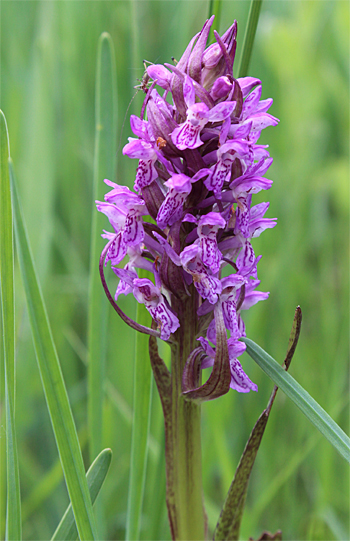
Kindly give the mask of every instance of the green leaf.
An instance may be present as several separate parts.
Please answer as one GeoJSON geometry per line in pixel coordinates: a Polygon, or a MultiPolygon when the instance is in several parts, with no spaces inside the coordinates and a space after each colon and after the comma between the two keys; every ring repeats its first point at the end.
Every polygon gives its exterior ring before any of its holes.
{"type": "Polygon", "coordinates": [[[4,353],[5,373],[6,459],[7,484],[6,539],[17,540],[22,539],[21,520],[20,486],[17,449],[15,427],[15,329],[14,306],[14,265],[13,242],[13,227],[9,168],[9,139],[5,115],[0,110],[0,217],[0,272],[3,348],[4,353]]]}
{"type": "MultiPolygon", "coordinates": [[[[149,357],[149,336],[142,333],[136,333],[136,344],[134,370],[134,389],[132,437],[131,456],[127,514],[126,535],[126,541],[137,541],[141,538],[139,537],[146,472],[147,456],[148,447],[147,443],[149,432],[152,385],[152,374],[151,365],[149,357]]],[[[138,303],[137,308],[137,322],[146,326],[150,326],[150,315],[143,304],[138,303]]],[[[140,278],[150,278],[150,272],[140,269],[140,278]]]]}
{"type": "Polygon", "coordinates": [[[61,369],[50,326],[42,294],[34,264],[20,205],[18,198],[12,166],[10,164],[10,172],[12,185],[14,218],[18,256],[34,343],[41,378],[51,421],[59,453],[69,495],[72,505],[80,539],[90,541],[97,538],[95,520],[85,474],[84,466],[75,425],[66,390],[61,369]]]}
{"type": "MultiPolygon", "coordinates": [[[[104,449],[97,457],[90,467],[86,475],[87,482],[92,503],[94,503],[106,477],[110,464],[112,456],[112,451],[109,449],[104,449]]],[[[74,540],[78,538],[78,533],[76,527],[71,504],[70,504],[67,509],[52,537],[52,541],[63,541],[74,540]]]]}
{"type": "MultiPolygon", "coordinates": [[[[105,179],[115,181],[116,167],[116,144],[117,116],[115,59],[113,43],[109,34],[105,32],[100,35],[98,43],[95,98],[95,142],[92,211],[92,223],[90,257],[89,293],[88,308],[88,415],[89,437],[89,454],[91,462],[102,449],[103,407],[105,392],[105,369],[108,317],[108,303],[102,287],[98,268],[100,255],[106,242],[101,236],[102,231],[106,224],[106,217],[96,209],[95,200],[103,200],[106,189],[105,179]]],[[[102,506],[98,505],[96,511],[99,538],[104,538],[103,525],[102,506]]]]}
{"type": "MultiPolygon", "coordinates": [[[[215,541],[222,540],[229,540],[234,541],[239,539],[240,528],[248,487],[249,479],[260,445],[270,413],[278,388],[276,385],[272,392],[267,408],[263,411],[255,425],[249,437],[245,448],[243,452],[233,480],[230,487],[222,510],[214,533],[214,537],[215,541]]],[[[283,365],[285,370],[288,370],[297,345],[300,333],[302,315],[299,305],[295,311],[293,322],[288,344],[286,356],[283,365]]]]}
{"type": "Polygon", "coordinates": [[[300,409],[304,414],[312,423],[350,464],[350,439],[325,411],[290,374],[286,373],[284,369],[267,353],[259,346],[251,340],[247,338],[241,338],[247,345],[247,352],[260,367],[274,382],[300,409]]]}
{"type": "Polygon", "coordinates": [[[256,32],[258,22],[261,8],[262,0],[252,0],[251,3],[249,12],[247,25],[242,48],[242,52],[239,65],[238,72],[238,78],[247,76],[251,56],[256,32]]]}

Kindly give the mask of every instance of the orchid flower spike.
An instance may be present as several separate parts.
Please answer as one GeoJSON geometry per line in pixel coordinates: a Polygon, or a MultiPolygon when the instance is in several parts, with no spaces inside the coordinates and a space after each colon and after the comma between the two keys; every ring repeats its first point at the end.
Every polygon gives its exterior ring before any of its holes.
{"type": "Polygon", "coordinates": [[[221,37],[215,32],[215,43],[206,46],[213,17],[191,41],[176,65],[147,65],[147,75],[151,82],[146,94],[140,117],[131,114],[130,123],[134,135],[124,147],[123,154],[138,161],[133,190],[108,180],[104,181],[113,189],[106,194],[104,202],[96,201],[97,209],[106,215],[112,228],[101,235],[108,241],[99,267],[108,298],[124,321],[136,329],[169,342],[179,343],[189,328],[193,330],[193,340],[184,372],[183,393],[189,400],[211,400],[232,389],[242,393],[258,390],[237,360],[246,347],[239,339],[247,335],[242,312],[268,297],[268,293],[257,291],[259,284],[257,267],[261,256],[256,257],[253,246],[255,237],[276,225],[276,219],[265,217],[270,203],[253,204],[254,194],[271,188],[273,181],[264,177],[272,163],[267,147],[258,143],[261,131],[279,123],[269,112],[273,99],[262,99],[262,85],[260,80],[252,77],[233,79],[233,63],[235,58],[237,26],[235,21],[221,37]],[[120,294],[134,296],[137,302],[144,304],[153,319],[152,330],[139,326],[124,314],[117,305],[120,294]],[[103,277],[103,267],[109,260],[119,281],[114,301],[103,277]],[[197,370],[213,366],[211,381],[201,387],[196,384],[197,370]],[[140,277],[139,269],[147,269],[149,278],[140,277]]]}

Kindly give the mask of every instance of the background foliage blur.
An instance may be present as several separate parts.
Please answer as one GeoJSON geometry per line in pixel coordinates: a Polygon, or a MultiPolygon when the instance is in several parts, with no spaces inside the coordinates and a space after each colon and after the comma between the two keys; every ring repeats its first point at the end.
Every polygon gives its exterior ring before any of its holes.
{"type": "MultiPolygon", "coordinates": [[[[208,1],[121,1],[10,1],[1,1],[1,106],[7,117],[13,158],[29,233],[83,450],[87,459],[86,390],[86,326],[94,141],[94,94],[97,40],[102,31],[109,31],[115,44],[118,85],[118,170],[116,182],[133,186],[136,162],[122,156],[121,149],[131,134],[127,116],[138,111],[142,98],[140,91],[130,103],[143,70],[142,59],[162,63],[180,57],[191,36],[200,29],[208,14],[208,1]]],[[[349,87],[349,7],[347,1],[264,1],[249,73],[263,80],[263,98],[274,97],[271,113],[281,119],[280,126],[263,132],[262,143],[268,143],[275,161],[268,174],[275,184],[263,197],[271,201],[268,217],[278,217],[278,226],[254,241],[255,252],[264,255],[258,269],[262,290],[271,292],[269,300],[254,307],[246,317],[248,335],[279,361],[283,360],[295,307],[300,304],[303,311],[302,333],[290,372],[346,431],[348,426],[348,363],[349,87]]],[[[258,536],[263,529],[283,529],[284,539],[348,540],[348,479],[346,463],[319,434],[280,391],[252,475],[241,537],[258,536]]],[[[25,539],[50,539],[68,501],[35,358],[20,278],[17,270],[17,396],[16,413],[25,539]]],[[[128,487],[132,405],[134,333],[112,312],[109,319],[108,379],[104,413],[104,446],[113,448],[114,458],[103,491],[107,518],[106,539],[123,539],[128,487]]],[[[203,406],[203,475],[209,526],[214,525],[249,432],[266,403],[273,385],[247,355],[242,360],[250,378],[259,385],[259,394],[240,395],[234,392],[203,406]]],[[[154,390],[142,539],[170,539],[166,517],[162,419],[158,396],[154,390]]],[[[238,24],[238,59],[250,2],[226,0],[222,4],[220,34],[237,18],[238,24]]],[[[4,415],[1,422],[1,481],[5,480],[4,415]]],[[[135,313],[134,300],[128,297],[120,302],[129,315],[135,313]]],[[[5,485],[1,487],[1,525],[4,529],[5,485]]]]}

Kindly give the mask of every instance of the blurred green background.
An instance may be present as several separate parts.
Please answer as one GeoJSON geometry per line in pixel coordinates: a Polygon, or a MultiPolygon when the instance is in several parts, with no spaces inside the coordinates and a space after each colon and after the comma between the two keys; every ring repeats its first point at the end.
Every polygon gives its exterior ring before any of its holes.
{"type": "MultiPolygon", "coordinates": [[[[55,1],[1,1],[1,106],[8,120],[11,149],[29,233],[84,454],[88,465],[87,433],[86,326],[91,219],[94,135],[94,101],[97,40],[102,31],[109,31],[115,44],[118,93],[118,172],[115,180],[132,188],[136,163],[120,154],[130,132],[128,114],[138,111],[142,96],[133,89],[143,74],[142,59],[160,63],[179,57],[193,34],[199,31],[208,14],[209,1],[55,1]]],[[[282,363],[296,304],[303,309],[302,333],[290,372],[347,432],[348,425],[348,378],[349,146],[349,6],[347,1],[264,1],[249,72],[263,81],[263,98],[274,97],[271,113],[281,119],[278,127],[266,129],[261,138],[275,159],[268,176],[275,181],[271,190],[254,199],[271,201],[269,217],[278,217],[278,226],[254,241],[255,253],[264,255],[259,265],[260,289],[271,292],[269,300],[251,309],[245,316],[248,335],[282,363]]],[[[274,406],[252,475],[241,533],[242,540],[257,536],[264,530],[283,529],[284,540],[348,540],[349,477],[346,463],[280,391],[274,406]]],[[[16,270],[17,347],[17,396],[16,413],[25,540],[49,540],[67,505],[68,500],[34,354],[21,281],[16,270]]],[[[106,510],[106,539],[123,539],[127,501],[132,410],[134,333],[112,312],[109,319],[108,380],[104,411],[104,447],[112,447],[114,458],[103,491],[106,510]]],[[[243,395],[233,392],[203,407],[203,478],[209,526],[213,528],[250,430],[267,402],[273,384],[247,355],[242,362],[251,379],[259,385],[259,392],[243,395]]],[[[153,392],[151,433],[141,539],[170,539],[166,515],[162,420],[159,399],[153,392]]],[[[238,19],[238,58],[246,24],[249,1],[223,1],[219,33],[238,19]]],[[[1,528],[5,527],[5,451],[4,412],[2,408],[1,429],[1,528]]],[[[133,298],[125,298],[120,303],[130,315],[136,313],[133,298]]]]}

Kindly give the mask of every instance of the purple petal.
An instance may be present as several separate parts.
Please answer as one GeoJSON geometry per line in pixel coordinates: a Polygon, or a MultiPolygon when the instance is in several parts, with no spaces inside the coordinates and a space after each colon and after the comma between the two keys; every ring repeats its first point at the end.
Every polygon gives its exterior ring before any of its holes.
{"type": "Polygon", "coordinates": [[[246,393],[252,390],[257,392],[258,388],[256,384],[251,381],[244,371],[240,363],[237,359],[232,359],[234,360],[230,360],[231,376],[231,382],[230,387],[235,390],[239,392],[246,393]]]}
{"type": "Polygon", "coordinates": [[[142,218],[137,215],[137,211],[130,211],[127,217],[125,222],[123,240],[128,245],[135,246],[140,244],[144,239],[144,232],[142,218]]]}
{"type": "Polygon", "coordinates": [[[246,344],[233,338],[229,338],[227,342],[228,346],[229,356],[230,359],[235,359],[242,354],[246,349],[246,344]]]}
{"type": "Polygon", "coordinates": [[[134,296],[140,303],[144,303],[146,308],[157,323],[160,329],[161,339],[168,340],[171,333],[175,332],[180,325],[179,320],[168,305],[157,287],[148,279],[135,279],[133,283],[134,287],[134,296]]]}
{"type": "Polygon", "coordinates": [[[253,122],[252,128],[252,132],[259,132],[263,129],[269,126],[275,126],[279,123],[279,119],[278,119],[267,113],[258,113],[250,117],[249,120],[253,122]]]}
{"type": "Polygon", "coordinates": [[[249,235],[251,238],[255,238],[259,237],[262,232],[269,228],[274,228],[277,224],[276,218],[274,219],[263,218],[265,219],[261,219],[255,220],[250,222],[249,227],[249,235]]]}
{"type": "Polygon", "coordinates": [[[218,229],[220,228],[224,228],[226,224],[226,222],[219,212],[210,212],[209,213],[201,217],[198,223],[199,227],[206,225],[214,226],[218,229]]]}
{"type": "Polygon", "coordinates": [[[243,157],[249,154],[250,148],[249,144],[245,141],[239,140],[230,140],[221,146],[219,150],[219,153],[222,157],[224,154],[229,152],[233,154],[235,152],[239,155],[243,157]]]}
{"type": "Polygon", "coordinates": [[[123,147],[123,154],[131,158],[142,159],[151,159],[156,157],[154,149],[152,144],[144,141],[140,139],[132,139],[128,144],[123,147]]]}
{"type": "Polygon", "coordinates": [[[253,122],[248,120],[241,124],[231,124],[229,131],[229,135],[233,137],[235,139],[243,139],[247,138],[250,133],[253,123],[253,122]]]}
{"type": "Polygon", "coordinates": [[[222,145],[224,144],[227,138],[228,134],[230,130],[231,125],[231,121],[230,117],[227,117],[223,122],[220,132],[219,140],[219,144],[222,145]]]}
{"type": "Polygon", "coordinates": [[[171,134],[171,138],[173,143],[179,150],[192,149],[199,147],[203,144],[200,138],[201,125],[195,126],[188,120],[176,128],[174,130],[171,134]]]}
{"type": "Polygon", "coordinates": [[[126,255],[127,251],[127,246],[123,239],[123,233],[121,230],[115,237],[109,248],[105,259],[105,263],[110,260],[112,265],[116,265],[120,263],[126,255]]]}
{"type": "Polygon", "coordinates": [[[261,80],[251,77],[243,77],[245,78],[241,78],[237,79],[238,82],[241,88],[243,96],[244,99],[248,94],[256,85],[261,84],[261,80]]]}
{"type": "Polygon", "coordinates": [[[154,159],[148,160],[139,160],[134,186],[135,191],[140,191],[144,188],[152,183],[158,176],[158,174],[154,166],[154,159]]]}
{"type": "Polygon", "coordinates": [[[128,263],[124,269],[122,269],[114,267],[112,269],[113,271],[120,279],[122,281],[126,284],[131,287],[134,287],[134,280],[139,278],[136,272],[132,270],[130,270],[126,268],[128,263]]]}
{"type": "Polygon", "coordinates": [[[171,225],[181,218],[183,210],[183,204],[187,196],[187,193],[178,193],[174,190],[170,190],[167,195],[158,212],[157,218],[157,222],[158,226],[162,229],[166,227],[167,225],[171,225]]]}
{"type": "Polygon", "coordinates": [[[246,310],[257,303],[258,302],[262,300],[266,300],[269,296],[269,292],[265,292],[255,291],[245,295],[245,298],[241,307],[241,310],[246,310]]]}
{"type": "Polygon", "coordinates": [[[96,201],[97,210],[105,214],[116,231],[120,230],[124,225],[127,214],[125,210],[119,207],[118,208],[112,203],[96,201]]]}
{"type": "Polygon", "coordinates": [[[141,303],[147,303],[151,306],[156,306],[162,300],[162,296],[158,287],[153,284],[147,277],[142,279],[135,279],[133,282],[134,291],[134,295],[137,301],[141,303]]]}
{"type": "Polygon", "coordinates": [[[202,259],[204,264],[209,268],[210,268],[213,273],[217,273],[220,268],[220,263],[222,259],[222,255],[219,249],[218,250],[216,239],[212,239],[208,237],[203,236],[201,239],[202,259]]]}
{"type": "Polygon", "coordinates": [[[236,264],[239,270],[240,274],[244,275],[247,270],[253,266],[255,262],[255,256],[254,251],[250,242],[248,239],[246,239],[242,249],[237,257],[236,264]]]}
{"type": "Polygon", "coordinates": [[[227,301],[223,301],[222,306],[225,324],[226,328],[231,331],[231,337],[236,338],[240,338],[241,335],[239,330],[237,318],[236,308],[236,304],[235,300],[229,300],[227,301]]]}
{"type": "Polygon", "coordinates": [[[227,96],[232,88],[232,84],[227,76],[224,76],[220,77],[215,81],[210,93],[211,97],[216,101],[216,100],[221,99],[227,96]]]}
{"type": "Polygon", "coordinates": [[[188,72],[196,81],[200,82],[202,63],[202,58],[208,37],[209,33],[214,18],[213,16],[208,20],[206,21],[204,25],[197,41],[190,56],[188,63],[188,72]]]}
{"type": "MultiPolygon", "coordinates": [[[[198,340],[201,344],[204,350],[208,356],[214,358],[215,356],[215,351],[209,344],[207,339],[203,337],[199,337],[198,340]]],[[[204,361],[205,366],[204,367],[202,362],[202,369],[212,365],[209,360],[209,364],[204,361]]]]}
{"type": "Polygon", "coordinates": [[[202,275],[199,281],[195,281],[194,284],[197,290],[202,297],[202,298],[207,299],[211,304],[215,304],[218,300],[218,296],[221,292],[222,289],[220,281],[217,278],[206,275],[202,275]]]}
{"type": "Polygon", "coordinates": [[[217,104],[217,105],[210,110],[208,114],[209,120],[211,122],[216,122],[224,120],[226,118],[231,115],[236,105],[236,101],[233,101],[229,102],[225,102],[217,104]]]}
{"type": "Polygon", "coordinates": [[[256,110],[261,96],[261,90],[262,88],[260,84],[258,87],[253,90],[245,100],[243,106],[243,118],[246,118],[253,114],[256,110]]]}
{"type": "Polygon", "coordinates": [[[191,108],[195,103],[195,92],[192,81],[188,75],[185,75],[185,78],[183,86],[183,93],[185,102],[188,108],[191,108]]]}
{"type": "Polygon", "coordinates": [[[197,311],[197,315],[200,316],[204,315],[208,313],[213,310],[213,305],[209,303],[210,302],[206,299],[200,306],[197,311]]]}
{"type": "Polygon", "coordinates": [[[267,111],[271,106],[273,102],[273,100],[272,98],[268,98],[270,99],[261,100],[258,105],[256,111],[256,113],[262,113],[267,111]]]}
{"type": "Polygon", "coordinates": [[[130,118],[130,123],[133,133],[142,139],[148,139],[148,131],[149,123],[140,119],[139,117],[135,115],[131,115],[130,118]]]}
{"type": "Polygon", "coordinates": [[[166,69],[163,65],[156,64],[152,64],[147,67],[147,72],[150,78],[157,81],[157,85],[166,90],[170,88],[170,83],[172,75],[170,71],[166,69]]]}
{"type": "Polygon", "coordinates": [[[180,326],[179,320],[169,307],[167,307],[165,303],[161,302],[155,307],[149,307],[145,305],[149,311],[152,317],[157,323],[160,330],[162,340],[168,340],[171,334],[175,332],[180,326]]]}
{"type": "Polygon", "coordinates": [[[170,245],[167,240],[162,237],[162,236],[155,232],[153,232],[154,237],[156,238],[164,249],[167,254],[176,266],[181,266],[181,262],[179,256],[170,245]]]}
{"type": "Polygon", "coordinates": [[[230,184],[230,188],[234,191],[235,197],[237,197],[241,194],[249,192],[251,194],[257,193],[263,189],[265,190],[269,189],[272,185],[273,181],[262,177],[249,177],[245,179],[244,177],[239,177],[241,178],[236,179],[230,184]]]}
{"type": "Polygon", "coordinates": [[[183,174],[174,174],[169,180],[164,183],[168,188],[172,189],[178,193],[186,193],[186,194],[190,193],[191,189],[192,189],[190,177],[187,176],[183,174]]]}
{"type": "Polygon", "coordinates": [[[184,222],[188,222],[197,224],[197,220],[194,216],[190,214],[186,214],[183,219],[182,221],[184,222]]]}

